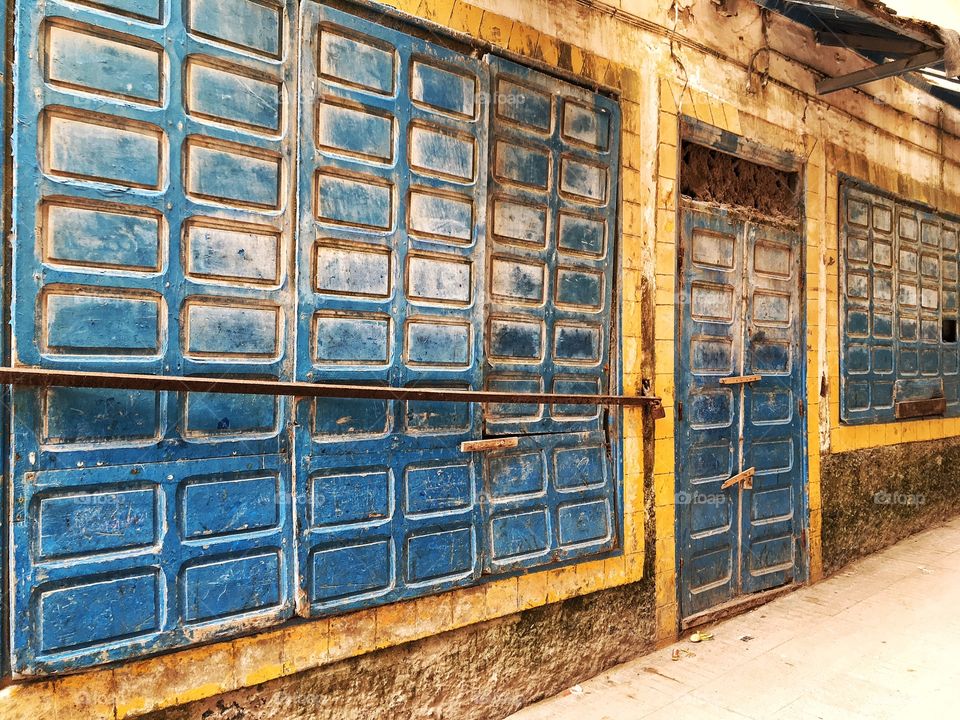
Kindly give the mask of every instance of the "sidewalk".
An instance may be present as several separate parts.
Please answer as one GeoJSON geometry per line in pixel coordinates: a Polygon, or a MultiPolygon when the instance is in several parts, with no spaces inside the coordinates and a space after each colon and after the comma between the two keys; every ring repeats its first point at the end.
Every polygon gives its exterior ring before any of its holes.
{"type": "Polygon", "coordinates": [[[707,628],[716,639],[693,644],[686,633],[683,641],[613,669],[566,692],[512,715],[510,720],[530,720],[737,719],[930,718],[960,714],[960,521],[958,517],[947,525],[926,531],[854,564],[827,581],[791,593],[753,611],[707,628]],[[679,648],[680,660],[670,659],[679,648]]]}

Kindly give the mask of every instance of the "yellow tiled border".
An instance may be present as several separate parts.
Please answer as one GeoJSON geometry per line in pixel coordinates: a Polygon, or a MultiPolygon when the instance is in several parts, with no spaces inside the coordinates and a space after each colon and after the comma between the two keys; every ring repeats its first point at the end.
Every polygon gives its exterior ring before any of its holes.
{"type": "MultiPolygon", "coordinates": [[[[0,691],[0,716],[8,720],[46,718],[98,720],[117,720],[246,687],[365,653],[603,589],[634,582],[644,577],[644,527],[642,411],[630,408],[624,412],[624,555],[615,558],[591,561],[325,619],[305,621],[236,640],[222,642],[52,680],[11,685],[0,691]]],[[[642,217],[647,191],[642,179],[641,101],[643,80],[635,71],[541,33],[525,25],[458,0],[387,0],[387,4],[621,91],[623,118],[622,151],[622,351],[625,392],[636,392],[641,378],[641,284],[643,245],[646,241],[642,217]],[[561,46],[572,48],[570,54],[560,53],[561,46]]],[[[669,550],[672,554],[672,529],[669,550]]]]}

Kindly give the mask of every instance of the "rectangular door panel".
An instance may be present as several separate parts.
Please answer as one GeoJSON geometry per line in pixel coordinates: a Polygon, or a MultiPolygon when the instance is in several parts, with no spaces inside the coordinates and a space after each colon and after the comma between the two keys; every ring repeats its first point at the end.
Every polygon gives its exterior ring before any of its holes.
{"type": "MultiPolygon", "coordinates": [[[[609,391],[613,288],[615,273],[620,119],[619,106],[608,98],[501,59],[490,56],[492,101],[486,276],[489,309],[485,329],[485,386],[494,391],[599,394],[609,391]]],[[[484,429],[489,435],[594,430],[601,427],[601,407],[588,405],[551,407],[540,404],[492,404],[484,408],[484,429]]]]}
{"type": "Polygon", "coordinates": [[[676,398],[682,409],[678,414],[676,478],[682,615],[692,615],[731,599],[737,592],[739,566],[738,487],[721,489],[721,485],[741,468],[740,445],[741,407],[739,386],[721,384],[720,379],[742,374],[742,328],[743,222],[721,212],[710,213],[685,210],[682,216],[683,283],[680,293],[676,398]]]}
{"type": "Polygon", "coordinates": [[[591,432],[522,436],[515,448],[482,453],[483,481],[482,497],[484,532],[484,572],[494,574],[556,563],[582,556],[599,554],[615,547],[619,536],[617,508],[616,479],[611,473],[610,449],[604,432],[591,432]]]}
{"type": "MultiPolygon", "coordinates": [[[[480,388],[486,174],[479,162],[486,157],[487,111],[482,99],[487,88],[487,71],[480,62],[425,41],[310,1],[302,5],[300,170],[299,179],[300,223],[297,372],[298,380],[401,386],[480,388]]],[[[311,410],[315,441],[351,439],[351,453],[393,442],[410,449],[431,446],[452,447],[476,433],[478,419],[467,405],[352,401],[318,402],[311,410]]]]}
{"type": "MultiPolygon", "coordinates": [[[[487,70],[480,61],[311,1],[301,7],[301,105],[299,200],[300,213],[297,378],[304,381],[477,389],[481,388],[486,173],[481,161],[487,154],[487,70]]],[[[459,452],[460,442],[480,436],[480,417],[471,403],[336,399],[298,402],[296,436],[300,614],[318,616],[440,591],[473,581],[479,575],[480,537],[477,473],[472,454],[459,452]]]]}
{"type": "Polygon", "coordinates": [[[77,668],[236,634],[238,625],[246,630],[272,625],[293,614],[291,480],[288,460],[279,455],[269,455],[26,472],[16,490],[13,603],[19,620],[14,624],[14,667],[24,672],[38,673],[77,668]]]}
{"type": "Polygon", "coordinates": [[[297,509],[300,532],[300,614],[313,617],[439,592],[474,582],[479,575],[479,504],[477,500],[477,478],[471,457],[456,450],[434,449],[420,452],[320,453],[302,459],[303,476],[298,479],[297,509]]]}
{"type": "Polygon", "coordinates": [[[756,471],[751,489],[743,489],[742,539],[745,555],[742,568],[742,588],[745,593],[756,592],[788,583],[798,578],[802,561],[798,540],[803,524],[801,511],[804,471],[803,436],[805,421],[799,405],[803,400],[803,365],[800,293],[800,242],[797,233],[759,224],[751,224],[747,231],[746,363],[744,373],[760,375],[762,380],[744,385],[743,409],[744,415],[744,468],[753,467],[756,471]]]}
{"type": "MultiPolygon", "coordinates": [[[[296,82],[292,42],[296,21],[291,4],[236,2],[228,15],[200,0],[129,7],[119,4],[20,3],[17,9],[13,151],[17,159],[13,203],[16,233],[11,267],[13,365],[66,370],[293,379],[293,234],[292,216],[296,82]]],[[[25,620],[14,633],[13,672],[23,675],[80,667],[241,632],[280,620],[292,613],[292,529],[286,424],[290,406],[284,399],[166,392],[52,388],[13,392],[10,501],[14,510],[12,615],[25,620]],[[77,537],[78,523],[90,523],[90,538],[77,537]],[[233,524],[248,514],[250,532],[233,524]]]]}
{"type": "MultiPolygon", "coordinates": [[[[11,268],[13,364],[62,370],[220,376],[368,385],[590,394],[617,392],[614,299],[620,115],[615,101],[497,58],[477,59],[433,41],[308,0],[297,6],[277,0],[127,4],[46,1],[18,7],[14,149],[17,165],[13,200],[16,234],[11,268]]],[[[51,388],[11,393],[11,616],[19,618],[9,650],[15,675],[56,673],[247,633],[299,615],[317,617],[443,591],[497,575],[611,552],[622,537],[618,444],[606,408],[578,405],[501,405],[365,399],[303,400],[223,394],[51,388]],[[515,450],[464,453],[461,442],[506,434],[524,435],[515,450]]]]}

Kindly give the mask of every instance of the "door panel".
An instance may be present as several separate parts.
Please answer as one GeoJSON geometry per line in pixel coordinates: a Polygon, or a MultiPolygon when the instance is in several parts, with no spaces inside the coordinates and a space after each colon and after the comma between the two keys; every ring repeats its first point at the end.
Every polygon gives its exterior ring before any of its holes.
{"type": "MultiPolygon", "coordinates": [[[[293,379],[292,227],[295,97],[292,3],[233,3],[231,13],[212,12],[204,3],[130,3],[113,0],[98,3],[18,2],[14,113],[15,172],[11,331],[14,365],[76,371],[293,379]]],[[[83,667],[274,624],[293,614],[293,550],[287,417],[290,407],[284,399],[193,393],[53,388],[13,392],[11,416],[12,616],[17,619],[11,668],[16,675],[83,667]],[[85,521],[91,528],[87,538],[76,531],[85,521]]]]}
{"type": "Polygon", "coordinates": [[[797,546],[802,526],[800,495],[803,487],[803,436],[805,420],[798,404],[803,400],[802,367],[805,360],[801,350],[800,273],[800,253],[796,234],[768,226],[750,224],[747,233],[747,286],[745,375],[761,375],[761,381],[744,385],[743,409],[744,419],[744,468],[756,468],[752,489],[743,491],[743,510],[741,520],[742,545],[748,554],[744,559],[742,569],[742,593],[758,592],[796,580],[800,559],[797,546]]]}
{"type": "MultiPolygon", "coordinates": [[[[487,154],[486,70],[480,61],[311,1],[302,4],[300,174],[300,212],[297,377],[304,381],[480,389],[481,370],[486,172],[478,160],[487,154]]],[[[459,442],[480,436],[479,416],[473,404],[335,399],[297,403],[297,492],[301,615],[315,615],[437,591],[471,581],[479,572],[478,508],[473,454],[459,452],[459,442]]]]}
{"type": "MultiPolygon", "coordinates": [[[[487,259],[489,308],[486,320],[486,388],[497,391],[600,394],[608,392],[617,207],[620,113],[613,100],[496,57],[490,57],[492,102],[487,259]]],[[[595,430],[601,427],[600,406],[558,406],[502,404],[484,407],[484,431],[490,435],[595,430]]]]}
{"type": "Polygon", "coordinates": [[[738,387],[721,385],[720,378],[743,374],[742,290],[744,222],[720,213],[685,212],[683,216],[683,247],[690,260],[685,260],[680,305],[680,350],[676,382],[676,398],[682,405],[682,417],[677,424],[677,509],[681,535],[681,601],[685,615],[694,614],[732,598],[738,589],[738,500],[736,488],[720,489],[724,481],[740,469],[740,448],[741,406],[738,387]]]}
{"type": "Polygon", "coordinates": [[[299,478],[298,499],[301,575],[301,613],[309,617],[441,591],[473,581],[479,576],[479,506],[476,489],[477,480],[473,462],[456,448],[424,451],[314,454],[301,464],[303,476],[299,478]]]}
{"type": "MultiPolygon", "coordinates": [[[[488,299],[484,380],[487,389],[505,392],[599,394],[609,391],[616,226],[620,112],[612,100],[496,57],[489,57],[492,93],[486,290],[488,299]]],[[[615,547],[619,536],[616,520],[617,483],[606,411],[598,405],[557,405],[502,403],[483,406],[483,430],[486,435],[521,434],[518,448],[484,454],[485,573],[500,573],[599,553],[615,547]]]]}
{"type": "Polygon", "coordinates": [[[803,356],[801,351],[800,242],[797,233],[742,220],[722,210],[688,207],[682,215],[682,264],[676,387],[679,413],[676,438],[681,610],[686,619],[737,597],[788,583],[799,577],[802,560],[798,547],[802,526],[803,450],[803,356]],[[748,479],[723,488],[725,481],[741,473],[755,473],[748,479]]]}
{"type": "Polygon", "coordinates": [[[248,629],[270,626],[290,615],[293,579],[289,463],[279,455],[226,458],[45,470],[25,474],[15,497],[21,515],[31,519],[30,529],[16,537],[14,600],[18,613],[13,634],[18,669],[40,673],[110,661],[169,647],[234,635],[239,624],[248,629]]]}
{"type": "Polygon", "coordinates": [[[614,547],[619,536],[616,508],[616,478],[611,475],[612,467],[606,433],[593,432],[534,435],[521,437],[516,448],[485,453],[483,459],[485,536],[489,543],[484,559],[484,573],[499,573],[558,562],[585,555],[594,555],[614,547]]]}

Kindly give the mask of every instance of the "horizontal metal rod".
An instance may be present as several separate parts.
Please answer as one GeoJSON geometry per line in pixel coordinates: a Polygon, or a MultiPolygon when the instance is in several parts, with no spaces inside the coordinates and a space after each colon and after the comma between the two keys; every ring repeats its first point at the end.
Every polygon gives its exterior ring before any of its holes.
{"type": "Polygon", "coordinates": [[[662,403],[659,397],[636,396],[540,393],[521,393],[482,391],[453,388],[421,388],[294,382],[215,377],[175,376],[54,370],[42,368],[0,368],[0,385],[39,387],[109,388],[137,390],[195,392],[303,397],[396,400],[427,400],[437,402],[515,403],[639,406],[646,404],[658,406],[662,403]]]}

